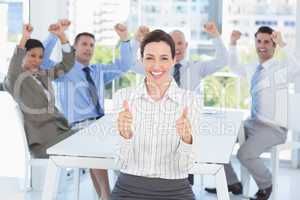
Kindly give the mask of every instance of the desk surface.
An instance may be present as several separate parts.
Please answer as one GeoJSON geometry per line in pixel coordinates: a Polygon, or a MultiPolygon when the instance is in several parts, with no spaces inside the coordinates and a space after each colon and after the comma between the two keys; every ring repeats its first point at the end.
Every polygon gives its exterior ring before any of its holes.
{"type": "MultiPolygon", "coordinates": [[[[215,113],[215,112],[203,114],[203,122],[201,126],[201,130],[202,134],[194,140],[195,144],[193,147],[197,157],[196,160],[199,162],[226,163],[228,162],[235,142],[242,118],[242,113],[238,111],[232,111],[224,113],[215,113]]],[[[112,127],[113,115],[106,115],[85,129],[78,132],[61,142],[51,147],[46,152],[51,155],[59,155],[83,157],[113,158],[116,154],[118,138],[116,128],[112,127]]]]}
{"type": "Polygon", "coordinates": [[[55,145],[47,149],[47,153],[51,155],[64,155],[73,156],[90,157],[94,157],[109,158],[114,157],[117,147],[118,137],[116,130],[112,127],[113,115],[106,115],[85,129],[79,131],[73,135],[69,137],[55,145]]]}

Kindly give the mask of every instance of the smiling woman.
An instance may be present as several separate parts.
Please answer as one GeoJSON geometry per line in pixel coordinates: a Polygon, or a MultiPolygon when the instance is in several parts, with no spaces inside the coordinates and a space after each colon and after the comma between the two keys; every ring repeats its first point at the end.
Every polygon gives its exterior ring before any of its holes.
{"type": "Polygon", "coordinates": [[[170,74],[170,71],[174,65],[175,61],[175,45],[170,35],[161,30],[155,30],[146,35],[141,44],[141,52],[142,62],[147,76],[142,84],[136,87],[122,89],[115,94],[114,99],[114,103],[115,111],[119,113],[117,123],[120,136],[117,163],[120,168],[121,173],[112,193],[112,200],[122,200],[155,199],[194,200],[195,198],[187,177],[190,168],[193,164],[193,155],[192,151],[193,135],[196,135],[199,128],[200,111],[201,107],[200,98],[195,96],[193,93],[179,88],[170,74]]]}

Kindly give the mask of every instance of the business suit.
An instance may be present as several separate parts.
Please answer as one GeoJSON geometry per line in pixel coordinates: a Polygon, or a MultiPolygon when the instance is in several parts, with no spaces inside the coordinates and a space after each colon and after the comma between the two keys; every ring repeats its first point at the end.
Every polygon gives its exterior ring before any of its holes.
{"type": "Polygon", "coordinates": [[[4,91],[4,88],[3,83],[0,83],[0,91],[4,91]]]}
{"type": "Polygon", "coordinates": [[[31,72],[22,68],[23,59],[26,54],[26,50],[21,48],[17,47],[11,60],[7,76],[4,83],[8,91],[18,103],[24,116],[24,125],[28,142],[29,142],[29,147],[34,156],[42,158],[47,156],[46,149],[50,146],[69,136],[73,133],[70,129],[67,121],[63,115],[58,110],[55,106],[55,101],[52,87],[51,86],[51,81],[57,78],[70,70],[74,64],[75,55],[73,48],[70,53],[63,52],[63,60],[50,70],[39,70],[35,79],[31,72]]]}

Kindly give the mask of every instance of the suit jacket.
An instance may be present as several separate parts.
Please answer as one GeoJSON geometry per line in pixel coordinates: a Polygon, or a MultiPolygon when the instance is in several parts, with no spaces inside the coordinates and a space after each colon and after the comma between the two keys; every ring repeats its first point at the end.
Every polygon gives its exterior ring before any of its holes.
{"type": "Polygon", "coordinates": [[[11,60],[7,75],[4,83],[5,87],[17,102],[22,110],[24,117],[24,125],[29,145],[36,143],[41,144],[46,144],[54,140],[58,135],[70,130],[67,120],[65,118],[58,110],[55,106],[55,102],[54,93],[51,85],[51,81],[68,72],[74,64],[75,56],[74,49],[72,49],[70,53],[63,52],[63,60],[59,63],[49,70],[40,70],[37,74],[37,79],[35,79],[31,72],[23,69],[22,65],[23,59],[26,54],[25,49],[17,47],[11,60]]]}

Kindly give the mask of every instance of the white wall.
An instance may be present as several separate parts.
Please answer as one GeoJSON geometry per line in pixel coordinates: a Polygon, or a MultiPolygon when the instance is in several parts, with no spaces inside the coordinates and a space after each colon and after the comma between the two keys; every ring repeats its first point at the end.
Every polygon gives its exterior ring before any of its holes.
{"type": "MultiPolygon", "coordinates": [[[[296,46],[295,44],[296,48],[296,55],[298,60],[300,61],[300,0],[297,0],[297,6],[296,11],[297,9],[296,18],[296,46]]],[[[300,75],[296,78],[295,85],[295,89],[297,93],[300,93],[300,75]]]]}
{"type": "Polygon", "coordinates": [[[32,37],[42,40],[47,36],[48,32],[48,27],[51,23],[55,23],[58,19],[68,18],[67,0],[30,0],[30,22],[33,26],[34,27],[34,31],[32,35],[32,37]]]}

